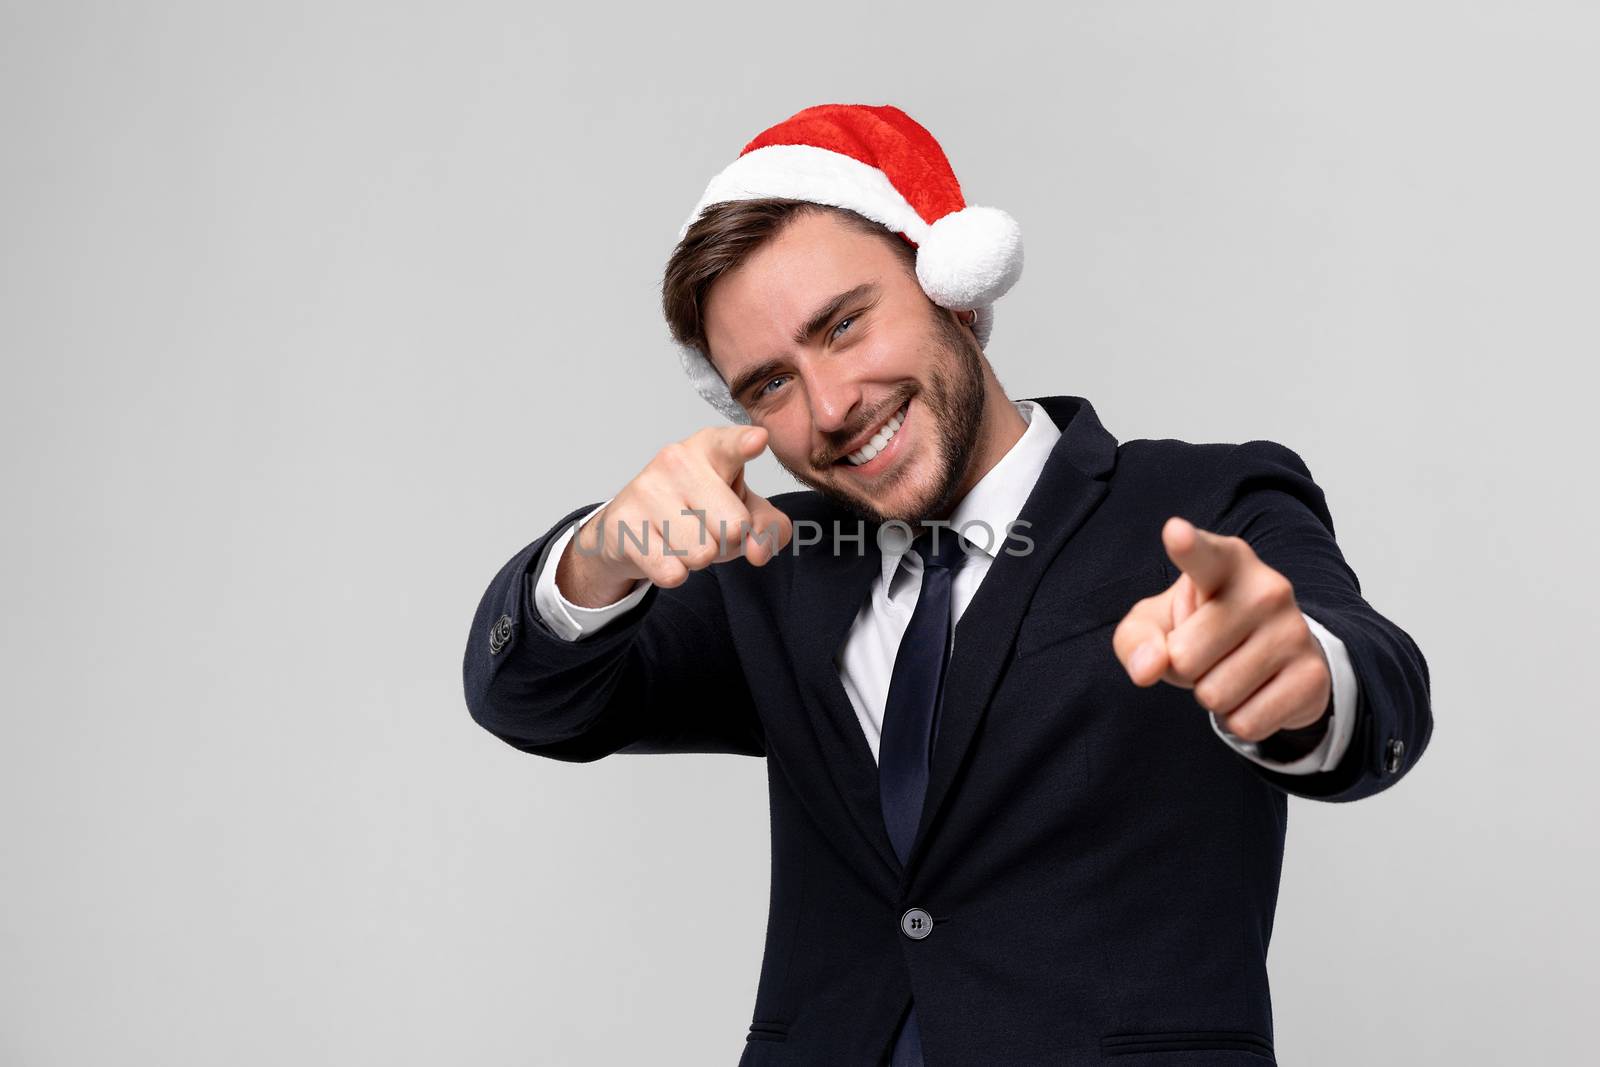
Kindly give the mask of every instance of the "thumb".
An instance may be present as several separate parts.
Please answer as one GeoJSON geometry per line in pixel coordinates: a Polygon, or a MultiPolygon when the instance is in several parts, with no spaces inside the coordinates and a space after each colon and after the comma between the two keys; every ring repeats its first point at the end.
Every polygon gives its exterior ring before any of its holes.
{"type": "Polygon", "coordinates": [[[1113,646],[1115,653],[1136,686],[1147,687],[1162,679],[1170,665],[1166,639],[1170,629],[1170,592],[1141,601],[1125,616],[1113,633],[1113,646]]]}
{"type": "Polygon", "coordinates": [[[749,510],[751,529],[746,536],[744,554],[747,560],[757,566],[763,565],[785,548],[792,538],[793,524],[788,516],[764,497],[746,487],[740,496],[749,510]]]}
{"type": "Polygon", "coordinates": [[[1147,635],[1135,648],[1126,666],[1130,677],[1137,686],[1146,687],[1161,679],[1170,666],[1165,633],[1151,627],[1147,635]]]}

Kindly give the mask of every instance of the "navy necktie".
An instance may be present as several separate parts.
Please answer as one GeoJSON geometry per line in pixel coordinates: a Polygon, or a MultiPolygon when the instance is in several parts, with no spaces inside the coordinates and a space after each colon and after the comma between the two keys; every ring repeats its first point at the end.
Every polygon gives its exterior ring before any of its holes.
{"type": "MultiPolygon", "coordinates": [[[[879,753],[880,798],[886,829],[902,864],[907,862],[921,816],[928,780],[949,651],[951,627],[951,590],[954,574],[967,557],[960,534],[948,527],[938,527],[918,537],[911,547],[923,560],[922,582],[913,614],[898,648],[885,707],[879,753]],[[930,540],[938,534],[937,551],[930,540]]],[[[923,1067],[920,1033],[914,1004],[898,1034],[891,1057],[891,1067],[923,1067]]]]}

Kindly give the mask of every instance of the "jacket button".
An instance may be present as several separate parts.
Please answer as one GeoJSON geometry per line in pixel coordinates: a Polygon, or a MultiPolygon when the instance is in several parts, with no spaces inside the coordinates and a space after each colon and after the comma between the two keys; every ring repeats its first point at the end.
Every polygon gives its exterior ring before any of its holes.
{"type": "Polygon", "coordinates": [[[1397,738],[1392,737],[1388,739],[1386,758],[1386,769],[1388,773],[1393,774],[1399,770],[1404,752],[1404,742],[1397,738]]]}
{"type": "Polygon", "coordinates": [[[509,615],[502,615],[496,622],[491,629],[489,637],[489,649],[492,655],[497,654],[509,643],[512,632],[513,622],[509,615]]]}
{"type": "Polygon", "coordinates": [[[911,939],[918,940],[924,939],[931,933],[933,925],[932,915],[922,908],[912,908],[904,913],[900,921],[900,928],[904,935],[911,939]]]}

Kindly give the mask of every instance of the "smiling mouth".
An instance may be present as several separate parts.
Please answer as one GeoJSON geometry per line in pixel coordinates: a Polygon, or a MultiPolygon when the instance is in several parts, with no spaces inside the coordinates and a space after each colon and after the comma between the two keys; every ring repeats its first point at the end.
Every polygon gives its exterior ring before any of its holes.
{"type": "Polygon", "coordinates": [[[868,443],[858,450],[836,461],[834,465],[869,473],[883,466],[898,450],[897,443],[902,434],[911,402],[907,400],[898,411],[883,423],[868,443]]]}

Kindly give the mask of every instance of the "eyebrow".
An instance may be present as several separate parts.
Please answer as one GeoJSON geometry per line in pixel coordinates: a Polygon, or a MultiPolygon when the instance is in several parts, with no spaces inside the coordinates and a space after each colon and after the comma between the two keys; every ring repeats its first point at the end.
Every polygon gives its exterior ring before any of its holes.
{"type": "MultiPolygon", "coordinates": [[[[795,345],[803,345],[808,343],[827,326],[844,307],[854,302],[877,294],[879,287],[876,282],[866,282],[837,295],[815,311],[792,336],[795,345]]],[[[775,372],[783,365],[783,359],[772,358],[763,361],[754,367],[737,376],[730,388],[730,393],[736,397],[742,397],[748,389],[775,372]]]]}

